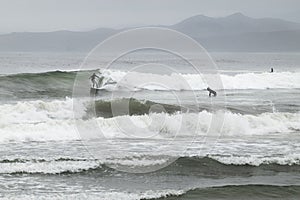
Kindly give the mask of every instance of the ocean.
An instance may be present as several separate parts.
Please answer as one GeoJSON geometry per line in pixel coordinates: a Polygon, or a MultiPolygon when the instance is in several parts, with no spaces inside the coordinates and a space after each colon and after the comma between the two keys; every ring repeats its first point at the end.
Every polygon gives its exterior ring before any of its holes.
{"type": "Polygon", "coordinates": [[[84,70],[80,69],[86,55],[82,53],[1,53],[0,54],[0,165],[0,199],[100,199],[115,200],[164,199],[168,200],[231,199],[298,199],[300,192],[300,53],[212,53],[211,55],[218,67],[219,76],[222,81],[223,88],[214,88],[218,93],[216,97],[208,97],[207,84],[202,78],[182,62],[163,54],[147,53],[123,58],[114,63],[109,69],[104,68],[102,59],[93,61],[84,70]],[[94,73],[104,78],[96,92],[90,89],[89,77],[94,73]],[[176,73],[165,72],[159,68],[165,65],[171,66],[176,73]],[[147,65],[143,71],[132,70],[135,65],[147,65]],[[83,92],[75,95],[77,86],[83,92]],[[269,73],[271,66],[275,72],[269,73]],[[188,84],[180,83],[179,79],[188,84]]]}

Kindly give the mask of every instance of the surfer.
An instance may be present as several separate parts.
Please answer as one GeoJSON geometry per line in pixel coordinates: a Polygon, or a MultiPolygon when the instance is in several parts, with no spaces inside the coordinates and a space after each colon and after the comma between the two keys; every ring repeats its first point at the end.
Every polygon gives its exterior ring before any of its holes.
{"type": "Polygon", "coordinates": [[[274,71],[274,69],[272,67],[270,70],[270,73],[273,73],[274,71]]]}
{"type": "Polygon", "coordinates": [[[91,77],[90,75],[90,78],[88,79],[90,79],[92,83],[92,87],[95,88],[95,86],[98,87],[98,84],[96,80],[98,78],[99,80],[99,76],[97,76],[94,72],[91,77]]]}
{"type": "Polygon", "coordinates": [[[209,96],[210,98],[213,94],[214,97],[218,95],[217,94],[216,91],[215,91],[208,87],[207,90],[208,92],[209,90],[209,96]]]}

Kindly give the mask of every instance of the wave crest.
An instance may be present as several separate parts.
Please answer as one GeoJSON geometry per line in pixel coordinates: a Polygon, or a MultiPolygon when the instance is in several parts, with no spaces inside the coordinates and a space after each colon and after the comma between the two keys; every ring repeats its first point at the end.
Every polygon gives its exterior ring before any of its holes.
{"type": "Polygon", "coordinates": [[[119,82],[115,88],[110,84],[106,85],[104,82],[102,89],[113,90],[117,90],[121,88],[125,89],[134,90],[140,89],[153,90],[205,90],[208,86],[205,79],[213,80],[216,79],[216,76],[220,76],[223,84],[223,88],[213,88],[216,89],[265,89],[296,88],[300,88],[300,73],[294,72],[263,73],[248,73],[232,75],[218,74],[215,75],[211,74],[204,74],[200,75],[196,74],[182,74],[174,73],[170,75],[148,74],[150,73],[127,72],[106,70],[101,74],[108,79],[117,83],[119,82]],[[163,86],[159,86],[155,83],[158,83],[163,86]],[[144,83],[151,83],[145,85],[144,83]],[[135,77],[139,77],[138,79],[135,77]]]}
{"type": "MultiPolygon", "coordinates": [[[[227,176],[245,176],[254,175],[258,172],[262,171],[283,172],[300,172],[300,160],[299,156],[292,158],[282,158],[281,161],[277,158],[264,158],[252,157],[257,163],[251,162],[245,157],[231,157],[232,161],[236,164],[224,162],[220,156],[209,155],[205,157],[180,157],[173,163],[157,172],[156,173],[184,174],[192,176],[212,177],[227,176]]],[[[154,161],[155,156],[145,156],[135,157],[116,158],[112,157],[103,160],[89,159],[73,159],[69,157],[68,158],[48,159],[8,159],[0,160],[0,174],[86,174],[97,173],[101,175],[122,173],[110,167],[119,165],[131,167],[131,168],[143,166],[143,167],[155,165],[154,161]]],[[[171,157],[165,156],[165,160],[161,159],[156,161],[156,165],[164,161],[166,164],[171,157]]]]}

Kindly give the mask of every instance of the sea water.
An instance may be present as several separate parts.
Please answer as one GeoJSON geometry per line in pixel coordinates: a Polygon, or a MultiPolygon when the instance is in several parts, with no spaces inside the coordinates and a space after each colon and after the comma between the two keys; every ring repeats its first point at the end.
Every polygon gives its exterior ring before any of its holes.
{"type": "Polygon", "coordinates": [[[296,199],[300,194],[300,102],[300,57],[298,53],[213,53],[212,57],[218,66],[218,72],[223,84],[223,88],[214,88],[218,94],[216,98],[209,98],[206,89],[206,82],[183,63],[171,57],[161,54],[146,54],[141,57],[127,57],[108,69],[101,65],[102,61],[98,60],[86,70],[79,71],[85,55],[81,53],[1,53],[0,74],[0,172],[0,197],[5,198],[16,198],[29,199],[34,198],[57,199],[73,198],[84,199],[159,199],[165,197],[169,199],[271,199],[275,198],[296,199]],[[115,84],[104,84],[96,95],[89,96],[90,92],[80,97],[73,97],[74,81],[78,76],[86,77],[86,84],[89,89],[89,76],[94,72],[99,73],[99,68],[106,80],[112,80],[115,84]],[[150,69],[143,72],[131,70],[136,64],[162,63],[172,67],[176,72],[165,74],[158,69],[150,69]],[[128,105],[128,113],[111,110],[113,105],[128,105]],[[140,80],[154,84],[157,80],[163,81],[167,88],[152,84],[136,86],[140,80]],[[212,118],[222,123],[220,129],[211,130],[212,118]],[[187,81],[189,87],[177,81],[178,79],[187,81]],[[275,69],[275,73],[268,73],[271,66],[275,69]],[[98,130],[90,130],[94,126],[98,130]]]}

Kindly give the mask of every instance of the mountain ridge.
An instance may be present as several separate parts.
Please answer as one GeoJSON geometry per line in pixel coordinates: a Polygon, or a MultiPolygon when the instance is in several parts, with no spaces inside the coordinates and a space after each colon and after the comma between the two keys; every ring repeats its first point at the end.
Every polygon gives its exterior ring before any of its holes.
{"type": "MultiPolygon", "coordinates": [[[[253,18],[246,16],[241,13],[235,13],[224,17],[213,18],[202,15],[196,15],[183,20],[173,25],[167,26],[159,26],[173,29],[181,32],[193,38],[203,45],[209,51],[300,51],[300,23],[292,22],[284,20],[272,18],[253,18]]],[[[0,35],[0,51],[88,51],[100,42],[112,35],[127,29],[98,28],[90,31],[77,31],[61,30],[50,32],[21,32],[5,34],[0,35]]]]}

